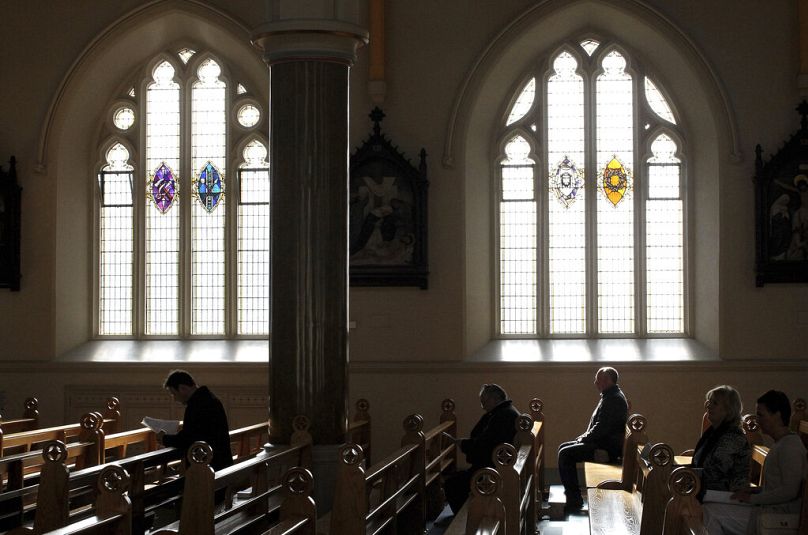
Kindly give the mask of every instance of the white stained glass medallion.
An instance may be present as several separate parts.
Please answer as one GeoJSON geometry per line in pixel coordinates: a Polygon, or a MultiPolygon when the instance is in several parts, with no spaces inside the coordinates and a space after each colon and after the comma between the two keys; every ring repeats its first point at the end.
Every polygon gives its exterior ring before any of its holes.
{"type": "Polygon", "coordinates": [[[134,87],[131,87],[127,94],[131,97],[134,98],[135,98],[136,95],[134,87]]]}
{"type": "Polygon", "coordinates": [[[179,57],[184,64],[187,64],[190,59],[195,53],[195,51],[191,49],[187,48],[180,49],[177,53],[179,57]]]}
{"type": "Polygon", "coordinates": [[[237,94],[240,95],[245,94],[247,91],[244,85],[240,83],[238,84],[237,85],[237,94]]]}
{"type": "Polygon", "coordinates": [[[677,124],[670,106],[664,96],[650,78],[645,77],[645,94],[647,102],[653,111],[661,118],[673,124],[677,124]]]}
{"type": "Polygon", "coordinates": [[[580,45],[586,52],[590,57],[599,46],[600,43],[598,41],[591,39],[586,39],[581,42],[580,45]]]}
{"type": "Polygon", "coordinates": [[[113,124],[119,129],[124,131],[130,129],[134,123],[135,117],[134,109],[128,107],[120,107],[113,113],[113,124]]]}
{"type": "Polygon", "coordinates": [[[584,184],[584,178],[583,171],[578,166],[566,156],[559,162],[554,172],[550,177],[550,188],[554,192],[557,199],[563,206],[568,208],[576,199],[584,184]]]}
{"type": "Polygon", "coordinates": [[[514,103],[511,109],[505,125],[510,125],[522,118],[529,112],[535,99],[535,78],[531,78],[525,85],[514,103]]]}
{"type": "Polygon", "coordinates": [[[255,106],[251,104],[245,104],[238,109],[237,116],[238,121],[241,126],[248,128],[255,126],[260,121],[261,115],[260,110],[255,106]]]}

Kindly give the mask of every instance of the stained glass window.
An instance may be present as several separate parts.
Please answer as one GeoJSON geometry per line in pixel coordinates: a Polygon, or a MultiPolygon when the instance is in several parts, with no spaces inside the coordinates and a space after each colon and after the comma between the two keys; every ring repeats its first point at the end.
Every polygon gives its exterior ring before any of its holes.
{"type": "Polygon", "coordinates": [[[240,95],[245,94],[247,91],[244,85],[240,83],[237,86],[237,94],[240,95]]]}
{"type": "Polygon", "coordinates": [[[656,114],[677,129],[668,100],[644,72],[638,58],[629,59],[612,44],[593,39],[568,43],[549,59],[550,71],[546,72],[547,61],[541,57],[527,79],[535,82],[526,98],[527,84],[514,95],[509,115],[503,123],[506,133],[505,156],[500,160],[498,221],[499,333],[503,336],[577,337],[582,336],[682,336],[686,333],[683,168],[679,147],[672,136],[651,129],[656,114]],[[531,124],[530,134],[512,127],[517,122],[531,124]],[[637,147],[652,157],[637,163],[637,147]],[[538,181],[533,172],[537,160],[543,169],[538,181]]]}
{"type": "MultiPolygon", "coordinates": [[[[267,336],[269,328],[269,204],[269,174],[266,145],[253,134],[250,140],[243,129],[234,129],[240,119],[234,100],[236,90],[223,76],[221,64],[207,54],[182,49],[175,60],[164,59],[153,62],[141,99],[131,106],[118,106],[109,111],[115,131],[135,130],[131,138],[144,140],[139,161],[133,162],[130,149],[116,141],[106,148],[107,163],[99,170],[98,329],[99,336],[218,337],[267,336]],[[231,184],[228,158],[236,154],[237,181],[231,184]],[[230,213],[227,207],[233,185],[239,209],[230,213]],[[143,124],[135,121],[135,109],[143,110],[143,124]],[[134,247],[137,235],[142,237],[143,248],[134,247]]],[[[259,104],[250,104],[245,116],[247,121],[262,114],[259,104]]]]}

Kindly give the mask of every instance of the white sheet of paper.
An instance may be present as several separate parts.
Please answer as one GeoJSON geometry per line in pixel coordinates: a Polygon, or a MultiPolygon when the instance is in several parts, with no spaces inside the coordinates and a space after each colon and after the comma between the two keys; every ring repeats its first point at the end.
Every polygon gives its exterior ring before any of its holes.
{"type": "Polygon", "coordinates": [[[142,425],[146,426],[156,432],[162,431],[167,434],[176,434],[179,430],[180,422],[176,420],[169,420],[154,418],[146,416],[141,420],[142,425]]]}

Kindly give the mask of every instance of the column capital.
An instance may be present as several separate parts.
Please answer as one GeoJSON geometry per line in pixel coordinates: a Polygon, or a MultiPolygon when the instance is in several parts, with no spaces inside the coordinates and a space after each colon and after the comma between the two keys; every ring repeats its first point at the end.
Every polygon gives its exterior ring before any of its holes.
{"type": "Polygon", "coordinates": [[[348,22],[333,20],[299,19],[287,19],[282,21],[270,22],[262,25],[255,29],[252,39],[253,44],[262,50],[264,61],[269,65],[282,61],[311,60],[334,61],[351,65],[356,61],[358,48],[368,43],[368,31],[360,26],[348,22]]]}

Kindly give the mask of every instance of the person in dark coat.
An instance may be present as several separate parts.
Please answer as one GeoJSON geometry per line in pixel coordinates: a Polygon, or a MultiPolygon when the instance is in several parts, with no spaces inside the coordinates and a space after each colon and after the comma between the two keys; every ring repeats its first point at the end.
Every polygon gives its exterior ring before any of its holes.
{"type": "Polygon", "coordinates": [[[163,445],[176,448],[186,453],[192,444],[197,441],[204,441],[213,449],[213,458],[210,465],[215,471],[233,465],[227,416],[221,401],[205,386],[198,386],[190,374],[182,370],[173,370],[164,381],[164,388],[168,390],[174,400],[186,405],[182,428],[177,434],[158,433],[158,439],[163,445]]]}
{"type": "Polygon", "coordinates": [[[594,384],[602,396],[593,413],[586,431],[574,440],[562,443],[558,450],[558,467],[560,478],[565,490],[566,498],[565,510],[568,512],[580,509],[584,505],[579,486],[576,463],[594,460],[595,451],[599,449],[607,452],[610,461],[614,462],[621,457],[628,414],[628,407],[626,399],[618,384],[618,373],[613,367],[602,367],[596,374],[594,384]]]}
{"type": "Polygon", "coordinates": [[[469,495],[471,478],[475,471],[484,467],[493,467],[492,455],[495,448],[502,443],[512,443],[516,431],[515,426],[519,412],[513,405],[503,388],[495,384],[484,384],[479,393],[481,407],[486,411],[472,430],[469,438],[458,439],[460,450],[465,454],[467,463],[471,465],[469,469],[457,472],[446,479],[444,483],[444,488],[447,500],[452,511],[456,514],[462,507],[469,495]]]}

